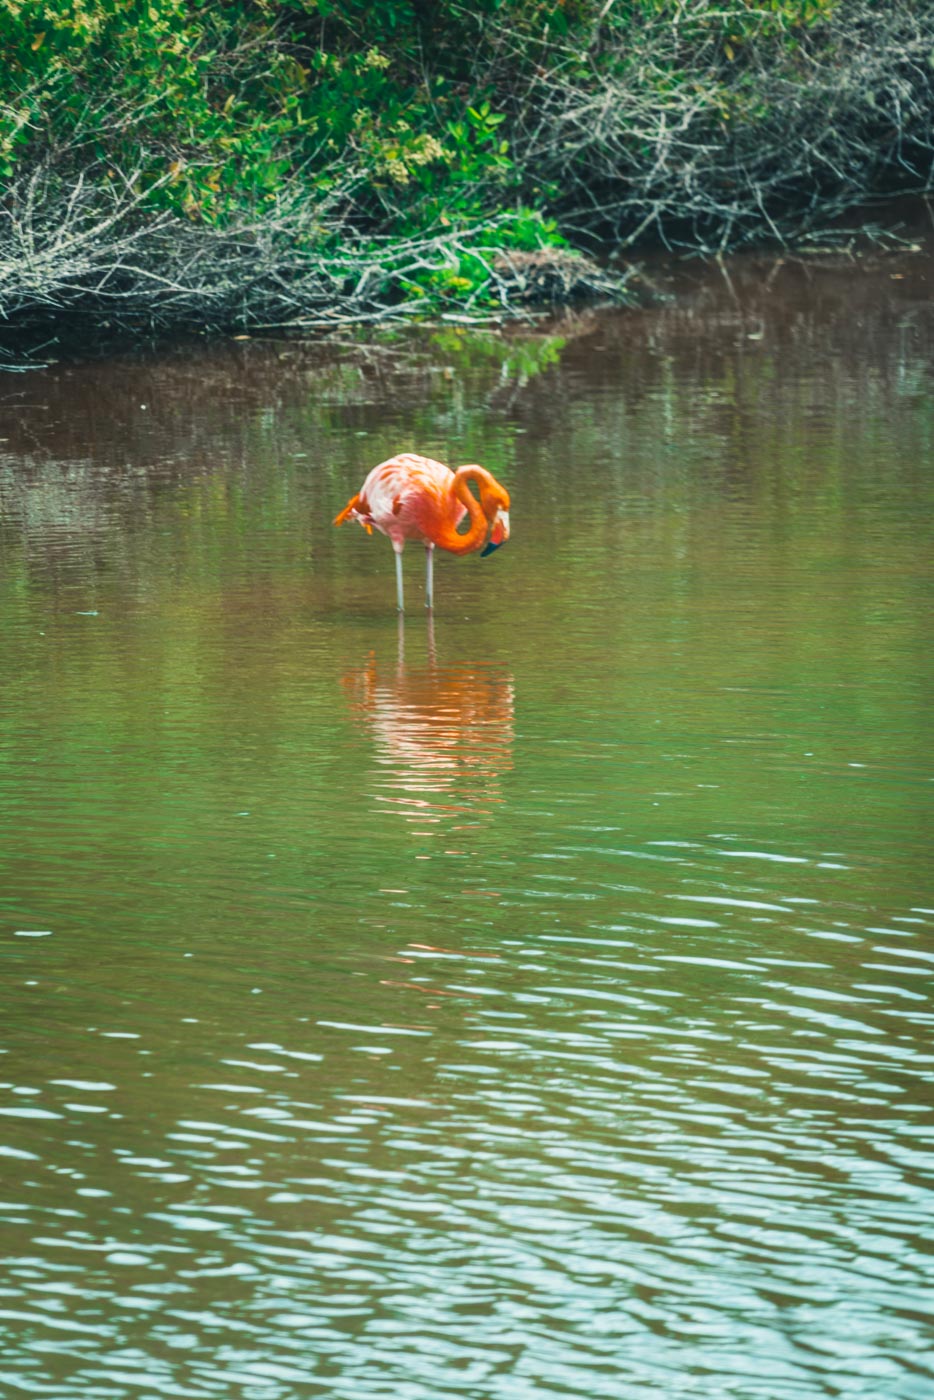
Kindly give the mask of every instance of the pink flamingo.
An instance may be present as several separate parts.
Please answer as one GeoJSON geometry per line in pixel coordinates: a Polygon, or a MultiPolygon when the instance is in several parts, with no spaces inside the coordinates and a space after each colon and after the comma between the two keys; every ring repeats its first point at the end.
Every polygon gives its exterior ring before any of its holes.
{"type": "Polygon", "coordinates": [[[509,495],[488,470],[476,465],[461,466],[455,473],[439,462],[414,454],[400,454],[372,468],[361,488],[334,520],[335,526],[354,518],[371,534],[373,526],[390,538],[395,552],[398,610],[403,611],[402,553],[407,539],[421,540],[426,548],[426,607],[433,609],[433,553],[436,546],[459,556],[482,548],[482,556],[490,554],[509,538],[509,495]],[[467,514],[470,526],[462,534],[456,529],[467,514]],[[468,487],[474,481],[479,493],[479,502],[468,487]]]}

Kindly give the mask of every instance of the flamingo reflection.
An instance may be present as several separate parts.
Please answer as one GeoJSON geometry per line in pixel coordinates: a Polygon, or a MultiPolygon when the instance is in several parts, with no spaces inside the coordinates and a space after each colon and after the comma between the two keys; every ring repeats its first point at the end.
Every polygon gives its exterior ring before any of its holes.
{"type": "Polygon", "coordinates": [[[514,688],[512,678],[499,669],[480,663],[438,664],[432,621],[429,625],[427,662],[406,664],[404,622],[400,614],[397,661],[394,666],[380,665],[372,652],[366,662],[342,678],[355,712],[375,740],[378,798],[396,810],[400,816],[429,830],[458,817],[455,827],[471,825],[501,800],[500,777],[511,769],[514,732],[514,688]]]}

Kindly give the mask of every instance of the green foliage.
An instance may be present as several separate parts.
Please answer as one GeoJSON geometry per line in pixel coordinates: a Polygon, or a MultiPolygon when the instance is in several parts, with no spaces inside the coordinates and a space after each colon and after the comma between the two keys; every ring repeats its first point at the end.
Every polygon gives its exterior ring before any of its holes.
{"type": "MultiPolygon", "coordinates": [[[[174,218],[217,235],[256,225],[274,229],[302,257],[371,248],[376,281],[384,242],[456,236],[456,253],[431,258],[395,283],[417,302],[482,306],[494,299],[490,265],[498,250],[566,246],[558,223],[626,234],[625,224],[642,227],[644,210],[692,206],[697,230],[733,201],[751,152],[781,147],[783,102],[807,96],[817,54],[830,91],[838,65],[843,0],[506,0],[148,0],[0,0],[0,181],[20,190],[34,169],[52,170],[59,199],[77,179],[103,196],[117,188],[136,220],[174,218]],[[652,182],[660,170],[670,182],[661,191],[652,182]]],[[[841,170],[873,175],[872,147],[893,140],[888,110],[877,99],[887,80],[883,74],[854,118],[864,144],[855,163],[829,141],[802,176],[802,207],[816,199],[806,180],[834,179],[841,170]]],[[[771,168],[758,166],[749,181],[749,208],[725,217],[726,235],[744,222],[774,229],[771,212],[792,197],[771,168]]],[[[928,0],[891,0],[900,13],[922,15],[928,0]]],[[[909,99],[923,113],[926,98],[914,77],[909,99]]],[[[904,159],[900,127],[888,167],[904,159]]],[[[815,147],[808,130],[797,144],[809,152],[815,147]]],[[[865,27],[871,0],[859,0],[865,27]]]]}
{"type": "Polygon", "coordinates": [[[0,0],[0,41],[6,60],[0,82],[0,175],[7,178],[44,148],[74,146],[80,162],[112,162],[153,190],[153,207],[170,208],[198,221],[216,222],[277,202],[288,183],[300,178],[311,197],[351,185],[355,215],[375,228],[408,232],[444,216],[461,223],[511,206],[522,179],[510,150],[508,108],[526,65],[565,61],[567,41],[590,41],[581,61],[600,63],[599,36],[608,23],[618,29],[662,13],[681,25],[686,44],[715,31],[728,61],[739,58],[745,45],[776,35],[793,37],[818,21],[837,0],[763,0],[762,5],[686,6],[673,0],[634,0],[593,28],[606,7],[587,0],[484,0],[466,9],[450,0],[382,0],[227,0],[0,0]],[[504,82],[487,21],[508,25],[519,47],[511,82],[504,82]]]}
{"type": "Polygon", "coordinates": [[[109,162],[153,189],[153,208],[168,208],[211,223],[276,203],[289,183],[300,179],[310,197],[345,189],[360,220],[376,228],[424,226],[440,215],[471,219],[491,212],[513,173],[507,145],[499,128],[505,117],[439,72],[427,81],[413,59],[420,7],[405,3],[369,6],[313,0],[220,4],[175,0],[0,0],[0,42],[10,59],[0,82],[0,176],[13,177],[19,163],[49,147],[73,147],[79,163],[109,162]]]}
{"type": "Polygon", "coordinates": [[[494,273],[494,265],[499,251],[531,252],[542,248],[563,246],[565,242],[554,220],[547,219],[534,210],[520,209],[502,217],[493,232],[483,231],[460,239],[459,254],[447,266],[427,268],[409,279],[407,286],[410,296],[424,299],[431,305],[455,304],[483,309],[498,306],[497,293],[498,280],[494,273]]]}

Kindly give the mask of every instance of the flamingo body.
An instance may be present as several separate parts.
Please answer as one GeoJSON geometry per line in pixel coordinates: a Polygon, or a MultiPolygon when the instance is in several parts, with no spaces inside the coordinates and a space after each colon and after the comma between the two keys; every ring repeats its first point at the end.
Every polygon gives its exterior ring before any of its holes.
{"type": "Polygon", "coordinates": [[[407,540],[420,540],[427,549],[426,606],[433,607],[433,551],[436,546],[456,554],[465,554],[483,548],[484,555],[499,547],[509,536],[509,495],[488,471],[476,465],[461,467],[456,472],[432,459],[414,454],[400,454],[373,467],[359,491],[333,521],[337,526],[353,518],[371,534],[373,527],[390,538],[396,555],[398,609],[403,610],[401,555],[407,540]],[[457,530],[466,515],[470,517],[468,529],[462,533],[457,530]],[[478,486],[479,502],[469,489],[470,482],[478,486]]]}
{"type": "Polygon", "coordinates": [[[454,532],[467,512],[467,507],[453,495],[455,473],[443,464],[432,459],[411,454],[402,454],[375,466],[366,478],[357,498],[358,503],[350,515],[364,524],[369,524],[388,536],[395,547],[404,547],[406,540],[417,539],[427,544],[436,544],[444,534],[454,532]]]}

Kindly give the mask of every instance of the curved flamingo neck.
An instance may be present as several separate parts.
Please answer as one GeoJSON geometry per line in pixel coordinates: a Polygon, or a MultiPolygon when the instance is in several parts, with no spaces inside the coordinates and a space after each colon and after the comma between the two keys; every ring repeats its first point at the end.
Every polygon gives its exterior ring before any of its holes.
{"type": "Polygon", "coordinates": [[[489,528],[489,521],[481,504],[470,490],[468,483],[474,481],[480,486],[492,484],[491,474],[481,467],[472,465],[459,468],[456,472],[451,490],[454,497],[466,507],[469,519],[469,528],[460,534],[453,525],[436,542],[447,551],[456,554],[465,554],[479,549],[485,541],[489,528]]]}

